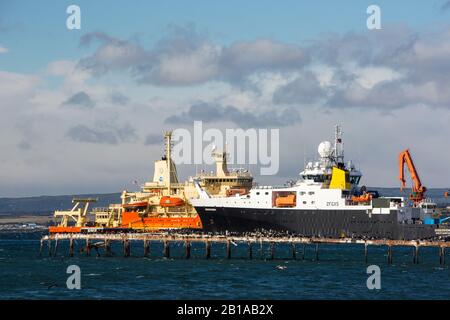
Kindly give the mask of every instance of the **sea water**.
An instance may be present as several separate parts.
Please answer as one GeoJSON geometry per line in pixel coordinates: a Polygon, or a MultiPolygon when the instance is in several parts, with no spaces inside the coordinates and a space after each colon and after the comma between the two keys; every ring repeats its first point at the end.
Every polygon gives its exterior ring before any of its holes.
{"type": "MultiPolygon", "coordinates": [[[[438,248],[420,248],[419,264],[412,264],[412,247],[393,247],[393,265],[387,264],[387,247],[369,246],[368,263],[364,262],[364,245],[320,245],[319,250],[319,259],[316,260],[315,246],[297,245],[297,259],[293,261],[290,245],[276,245],[275,259],[270,259],[269,246],[253,245],[253,260],[247,259],[248,245],[240,244],[232,247],[232,259],[226,259],[224,245],[212,244],[211,259],[204,259],[204,244],[192,243],[191,259],[185,259],[183,243],[171,243],[170,258],[162,258],[163,244],[152,242],[149,258],[143,258],[143,242],[131,242],[131,257],[123,257],[123,250],[120,242],[112,245],[113,256],[105,257],[101,248],[98,257],[96,250],[91,250],[91,256],[87,256],[78,250],[84,246],[84,242],[75,242],[75,257],[68,257],[68,242],[60,242],[56,256],[50,257],[46,246],[39,256],[39,234],[0,234],[0,299],[236,299],[450,299],[450,270],[448,265],[440,266],[438,248]],[[68,289],[66,283],[68,277],[67,268],[71,265],[78,265],[81,271],[81,290],[68,289]],[[368,289],[367,280],[369,275],[366,268],[372,264],[380,267],[381,289],[368,289]],[[301,252],[306,249],[304,260],[301,252]]],[[[450,265],[450,252],[447,252],[447,261],[450,265]]]]}

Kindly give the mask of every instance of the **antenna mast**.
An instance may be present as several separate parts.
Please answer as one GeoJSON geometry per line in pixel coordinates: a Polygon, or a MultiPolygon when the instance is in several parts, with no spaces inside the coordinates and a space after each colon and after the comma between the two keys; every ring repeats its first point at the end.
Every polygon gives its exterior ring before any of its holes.
{"type": "Polygon", "coordinates": [[[167,182],[169,197],[171,193],[171,181],[172,171],[171,152],[171,143],[172,131],[166,131],[165,134],[165,146],[167,166],[168,178],[167,182]]]}
{"type": "Polygon", "coordinates": [[[334,153],[336,160],[337,164],[344,164],[344,150],[342,140],[342,132],[341,127],[340,125],[336,125],[335,128],[335,138],[334,149],[334,153]]]}

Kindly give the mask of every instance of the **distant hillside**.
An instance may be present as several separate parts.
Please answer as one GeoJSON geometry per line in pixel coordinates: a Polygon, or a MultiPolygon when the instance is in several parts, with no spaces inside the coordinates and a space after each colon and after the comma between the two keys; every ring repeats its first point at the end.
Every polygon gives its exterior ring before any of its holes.
{"type": "Polygon", "coordinates": [[[120,193],[112,193],[110,194],[95,194],[73,195],[51,196],[26,197],[22,198],[0,198],[0,214],[46,214],[54,211],[55,210],[66,210],[72,208],[72,199],[75,197],[88,198],[86,197],[98,198],[98,202],[92,205],[95,207],[104,207],[111,203],[120,203],[120,193]]]}
{"type": "MultiPolygon", "coordinates": [[[[47,214],[52,212],[55,210],[65,210],[70,209],[73,205],[71,201],[73,197],[92,197],[97,198],[100,200],[92,206],[95,207],[105,207],[112,203],[120,203],[120,193],[111,193],[109,194],[94,194],[74,195],[52,196],[27,197],[21,198],[0,198],[0,214],[47,214]]],[[[427,196],[433,201],[444,206],[450,205],[450,198],[448,199],[444,197],[444,192],[448,189],[429,189],[427,192],[427,196]]],[[[398,188],[368,188],[369,190],[376,190],[383,196],[407,196],[410,190],[406,190],[401,194],[398,188]]]]}

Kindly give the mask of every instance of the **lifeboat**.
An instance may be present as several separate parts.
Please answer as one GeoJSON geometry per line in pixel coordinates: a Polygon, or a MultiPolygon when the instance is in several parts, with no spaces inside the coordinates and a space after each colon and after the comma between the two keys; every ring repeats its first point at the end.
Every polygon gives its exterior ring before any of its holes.
{"type": "Polygon", "coordinates": [[[123,207],[126,208],[132,208],[141,207],[145,207],[149,204],[148,203],[147,201],[139,201],[141,202],[136,202],[124,204],[123,207]]]}
{"type": "Polygon", "coordinates": [[[372,195],[370,193],[366,193],[360,196],[353,196],[352,199],[353,202],[358,202],[356,203],[363,202],[368,202],[372,200],[372,195]]]}
{"type": "Polygon", "coordinates": [[[277,207],[294,207],[296,204],[296,196],[293,194],[289,194],[291,195],[283,196],[278,196],[275,201],[276,208],[277,207]]]}
{"type": "Polygon", "coordinates": [[[160,206],[163,207],[172,207],[183,206],[185,203],[183,199],[177,197],[163,196],[160,200],[160,206]]]}
{"type": "Polygon", "coordinates": [[[243,188],[234,188],[230,189],[227,189],[226,192],[226,196],[229,197],[237,195],[237,194],[241,196],[244,195],[248,193],[247,189],[243,188]]]}

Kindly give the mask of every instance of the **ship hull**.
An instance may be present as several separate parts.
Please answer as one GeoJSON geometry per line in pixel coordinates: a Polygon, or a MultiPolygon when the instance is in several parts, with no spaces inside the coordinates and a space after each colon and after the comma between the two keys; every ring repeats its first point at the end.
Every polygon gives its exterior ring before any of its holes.
{"type": "Polygon", "coordinates": [[[373,214],[369,216],[365,210],[309,210],[287,209],[267,209],[216,207],[195,207],[201,219],[204,232],[228,232],[239,233],[254,232],[263,230],[294,234],[309,237],[319,237],[336,238],[345,237],[374,239],[396,239],[400,240],[429,239],[436,237],[435,227],[431,225],[413,224],[405,224],[397,222],[397,211],[393,210],[388,214],[373,214]]]}
{"type": "Polygon", "coordinates": [[[201,221],[198,215],[192,216],[185,216],[167,217],[161,216],[149,217],[145,217],[141,218],[137,212],[125,212],[122,216],[122,223],[121,227],[130,228],[138,230],[153,230],[176,229],[202,229],[201,221]]]}

